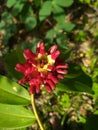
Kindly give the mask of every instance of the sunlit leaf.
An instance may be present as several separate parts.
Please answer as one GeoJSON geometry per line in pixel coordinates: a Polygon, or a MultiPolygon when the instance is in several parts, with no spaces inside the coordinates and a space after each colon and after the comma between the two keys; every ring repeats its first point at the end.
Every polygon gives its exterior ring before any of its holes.
{"type": "Polygon", "coordinates": [[[9,8],[13,6],[15,3],[16,5],[17,0],[7,0],[7,4],[6,2],[7,7],[9,7],[9,8]]]}
{"type": "Polygon", "coordinates": [[[53,8],[54,17],[57,21],[57,22],[61,23],[65,21],[65,15],[66,17],[64,9],[57,5],[54,5],[53,8]]]}
{"type": "Polygon", "coordinates": [[[72,0],[53,0],[54,3],[60,6],[64,7],[68,7],[72,5],[74,1],[72,0]]]}
{"type": "Polygon", "coordinates": [[[0,22],[0,29],[1,31],[3,27],[4,29],[5,23],[5,22],[0,22]]]}
{"type": "Polygon", "coordinates": [[[29,94],[26,89],[25,89],[21,86],[5,77],[6,76],[1,76],[0,74],[0,103],[13,104],[21,105],[25,105],[30,104],[30,98],[29,94]]]}
{"type": "Polygon", "coordinates": [[[46,35],[46,39],[50,40],[52,42],[55,36],[55,31],[56,30],[52,29],[48,31],[46,35]]]}
{"type": "Polygon", "coordinates": [[[63,30],[69,32],[73,30],[75,26],[75,24],[67,22],[63,22],[62,24],[58,24],[56,28],[58,29],[56,30],[63,30]]]}
{"type": "Polygon", "coordinates": [[[11,128],[16,129],[14,128],[18,129],[16,128],[21,128],[32,125],[34,122],[35,124],[35,117],[33,113],[25,108],[21,106],[14,105],[0,104],[0,128],[11,128]]]}
{"type": "Polygon", "coordinates": [[[51,13],[52,9],[52,5],[51,1],[47,1],[45,2],[44,2],[42,7],[41,8],[39,12],[39,17],[40,21],[41,21],[48,17],[51,13]]]}

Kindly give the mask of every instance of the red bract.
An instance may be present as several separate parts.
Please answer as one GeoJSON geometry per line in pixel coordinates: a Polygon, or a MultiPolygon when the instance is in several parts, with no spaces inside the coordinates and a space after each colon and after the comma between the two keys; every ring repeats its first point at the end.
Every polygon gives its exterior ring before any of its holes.
{"type": "Polygon", "coordinates": [[[36,54],[35,54],[29,49],[25,49],[23,53],[24,57],[26,60],[27,61],[23,64],[18,63],[15,68],[16,70],[16,71],[20,72],[24,74],[24,77],[17,82],[20,84],[29,83],[30,85],[30,94],[35,93],[39,93],[42,86],[45,87],[48,92],[50,92],[55,89],[56,84],[58,83],[58,79],[62,79],[64,78],[63,75],[66,74],[67,74],[67,72],[66,68],[68,68],[68,65],[65,63],[64,63],[59,59],[60,51],[56,49],[58,48],[57,45],[53,45],[49,50],[47,53],[45,50],[45,46],[43,42],[39,42],[37,45],[36,54]]]}

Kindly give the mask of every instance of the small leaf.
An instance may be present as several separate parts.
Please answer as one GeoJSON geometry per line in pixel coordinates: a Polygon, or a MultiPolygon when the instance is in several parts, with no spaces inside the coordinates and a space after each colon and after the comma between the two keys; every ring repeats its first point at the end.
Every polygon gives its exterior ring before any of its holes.
{"type": "Polygon", "coordinates": [[[19,0],[21,1],[17,1],[15,5],[13,6],[12,10],[12,14],[15,16],[19,14],[22,10],[24,6],[25,2],[26,1],[19,0]]]}
{"type": "Polygon", "coordinates": [[[57,85],[57,89],[60,91],[68,91],[81,92],[85,92],[93,94],[91,93],[93,93],[92,86],[92,79],[86,74],[82,71],[81,67],[77,66],[74,66],[74,64],[72,69],[72,66],[69,66],[68,74],[65,76],[64,80],[63,80],[57,85]],[[72,78],[66,76],[71,74],[75,74],[73,75],[77,74],[78,75],[72,78]]]}
{"type": "Polygon", "coordinates": [[[62,33],[58,33],[57,36],[56,40],[58,45],[60,45],[58,46],[64,49],[68,48],[67,47],[67,38],[66,34],[62,33]],[[63,44],[62,45],[62,43],[63,43],[63,44]]]}
{"type": "Polygon", "coordinates": [[[13,128],[13,129],[26,127],[32,125],[34,122],[35,124],[35,118],[34,114],[30,111],[21,106],[14,105],[0,104],[0,128],[13,128]]]}
{"type": "Polygon", "coordinates": [[[36,20],[34,16],[30,16],[26,18],[25,22],[25,26],[28,31],[32,30],[36,25],[36,23],[37,25],[36,20]]]}
{"type": "Polygon", "coordinates": [[[56,27],[56,30],[63,30],[68,32],[72,31],[75,26],[75,24],[66,22],[67,23],[63,22],[62,24],[58,24],[56,27]]]}
{"type": "Polygon", "coordinates": [[[52,29],[48,31],[46,35],[46,39],[50,40],[52,42],[55,36],[55,31],[56,30],[52,29]]]}
{"type": "Polygon", "coordinates": [[[61,23],[65,21],[65,15],[66,17],[64,9],[57,5],[54,5],[53,8],[54,17],[57,21],[57,22],[61,23]]]}
{"type": "Polygon", "coordinates": [[[66,106],[68,108],[70,104],[70,99],[68,94],[65,93],[61,96],[59,104],[65,108],[66,106]]]}
{"type": "Polygon", "coordinates": [[[30,104],[30,98],[29,93],[25,90],[27,89],[25,89],[21,86],[5,77],[6,76],[1,76],[0,74],[0,103],[13,104],[21,105],[25,105],[30,104]]]}
{"type": "Polygon", "coordinates": [[[60,6],[64,7],[68,7],[72,5],[74,1],[72,0],[53,0],[54,3],[60,6]]]}
{"type": "Polygon", "coordinates": [[[9,12],[3,12],[1,17],[3,21],[7,22],[7,27],[8,25],[13,23],[12,16],[9,12]]]}
{"type": "Polygon", "coordinates": [[[16,4],[17,0],[7,0],[6,6],[9,8],[16,4]]]}
{"type": "Polygon", "coordinates": [[[5,26],[5,22],[1,21],[3,22],[0,22],[0,29],[1,31],[4,27],[5,26]]]}
{"type": "Polygon", "coordinates": [[[31,31],[36,25],[37,23],[36,18],[33,11],[32,7],[29,6],[29,4],[25,4],[23,10],[22,10],[20,18],[23,23],[25,26],[27,31],[31,31]]]}
{"type": "Polygon", "coordinates": [[[44,20],[46,18],[51,14],[52,8],[52,2],[51,1],[47,1],[45,2],[44,2],[42,7],[41,8],[39,12],[39,17],[40,21],[44,20]]]}

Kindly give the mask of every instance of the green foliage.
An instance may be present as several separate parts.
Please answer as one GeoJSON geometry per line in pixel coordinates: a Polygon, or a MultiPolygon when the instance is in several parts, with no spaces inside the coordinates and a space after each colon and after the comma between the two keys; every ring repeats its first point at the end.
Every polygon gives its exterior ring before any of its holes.
{"type": "Polygon", "coordinates": [[[36,19],[32,16],[30,17],[28,17],[25,21],[25,25],[26,29],[30,31],[31,30],[36,26],[36,19]]]}
{"type": "Polygon", "coordinates": [[[98,115],[92,115],[88,117],[87,116],[87,120],[85,125],[85,129],[83,130],[94,130],[92,129],[97,130],[98,128],[98,122],[97,124],[98,120],[98,115]]]}
{"type": "Polygon", "coordinates": [[[88,4],[90,4],[91,0],[80,0],[80,2],[84,2],[88,4]]]}
{"type": "Polygon", "coordinates": [[[4,76],[1,76],[0,74],[0,93],[1,91],[0,98],[0,103],[8,104],[19,105],[26,105],[30,104],[30,97],[28,92],[22,87],[13,81],[12,81],[4,76]]]}
{"type": "Polygon", "coordinates": [[[51,14],[52,8],[52,2],[51,1],[47,1],[45,2],[44,2],[39,12],[39,17],[40,21],[44,20],[46,18],[51,14]]]}
{"type": "Polygon", "coordinates": [[[12,128],[14,129],[26,127],[32,125],[34,122],[35,124],[35,117],[32,112],[28,110],[22,106],[13,105],[1,104],[0,105],[0,128],[12,128]]]}
{"type": "MultiPolygon", "coordinates": [[[[15,129],[21,129],[26,130],[25,127],[30,126],[35,122],[35,118],[32,112],[27,109],[31,109],[30,105],[30,96],[28,92],[28,88],[27,85],[25,90],[24,86],[17,85],[16,81],[22,77],[23,75],[15,71],[16,64],[20,62],[24,64],[23,50],[26,48],[30,48],[34,53],[36,50],[36,44],[40,39],[45,41],[47,48],[56,43],[61,51],[63,60],[67,62],[69,66],[67,75],[65,75],[64,80],[59,80],[59,81],[54,92],[55,95],[50,100],[54,99],[47,104],[47,110],[55,112],[58,111],[58,117],[61,116],[61,124],[62,126],[69,122],[67,118],[70,118],[70,111],[64,112],[68,109],[72,109],[74,111],[72,107],[70,96],[74,93],[76,95],[85,93],[91,96],[93,103],[89,105],[92,107],[92,114],[89,116],[84,113],[89,111],[85,110],[81,111],[76,110],[79,118],[75,120],[78,124],[82,122],[84,126],[85,125],[83,130],[98,130],[97,120],[98,122],[98,111],[96,110],[98,107],[98,51],[97,42],[98,38],[97,19],[97,12],[98,2],[91,0],[80,0],[78,1],[70,0],[12,0],[6,0],[3,6],[2,2],[0,8],[1,13],[0,30],[0,56],[3,51],[2,48],[2,44],[7,53],[3,57],[7,73],[4,73],[7,77],[0,75],[0,130],[15,129]],[[81,47],[81,43],[87,42],[89,45],[85,47],[81,47]],[[74,50],[78,48],[75,57],[71,57],[71,54],[74,55],[74,50]],[[82,64],[87,61],[85,60],[89,61],[89,65],[82,64]],[[80,56],[80,52],[82,56],[80,56]],[[25,108],[22,106],[26,106],[25,108]],[[10,79],[6,78],[9,77],[10,79]]],[[[43,110],[44,104],[38,109],[44,111],[42,112],[49,116],[41,117],[45,119],[50,116],[48,112],[44,112],[45,107],[43,110]]],[[[81,103],[87,102],[82,99],[81,103]]],[[[43,99],[41,99],[40,103],[43,103],[43,99]]],[[[38,98],[41,96],[37,94],[38,98]]],[[[86,105],[89,104],[89,100],[86,105]]],[[[2,73],[2,68],[0,70],[2,73]]],[[[0,63],[1,66],[1,60],[0,63]]]]}
{"type": "Polygon", "coordinates": [[[65,12],[63,8],[55,4],[54,4],[53,8],[53,12],[55,20],[59,23],[61,23],[65,21],[65,16],[66,18],[65,12]]]}
{"type": "Polygon", "coordinates": [[[17,28],[14,22],[13,23],[13,18],[11,14],[7,12],[3,12],[5,13],[2,13],[1,19],[2,17],[2,22],[0,24],[0,31],[3,31],[4,33],[3,43],[7,44],[7,43],[9,39],[13,34],[17,32],[17,28]]]}
{"type": "Polygon", "coordinates": [[[75,39],[75,40],[79,42],[80,41],[85,42],[83,41],[87,41],[86,40],[87,33],[81,30],[79,30],[79,31],[75,39]]]}
{"type": "Polygon", "coordinates": [[[7,6],[7,7],[11,8],[12,6],[16,4],[17,0],[8,0],[6,4],[7,6]]]}
{"type": "Polygon", "coordinates": [[[22,10],[24,5],[24,1],[23,0],[21,1],[17,1],[12,8],[12,14],[13,16],[17,16],[22,10]]]}
{"type": "Polygon", "coordinates": [[[98,7],[98,3],[97,0],[94,4],[95,7],[98,7]]]}
{"type": "Polygon", "coordinates": [[[14,79],[19,79],[23,76],[22,75],[15,71],[15,67],[18,62],[19,62],[23,63],[24,61],[23,55],[23,51],[19,45],[15,50],[11,50],[13,51],[11,52],[7,55],[6,55],[4,59],[5,61],[6,67],[7,65],[8,74],[12,77],[14,77],[14,79]],[[12,61],[13,61],[13,62],[12,63],[12,61]]]}
{"type": "Polygon", "coordinates": [[[21,13],[20,19],[23,24],[24,24],[27,31],[31,31],[33,29],[35,29],[33,28],[37,25],[37,21],[35,16],[34,15],[34,11],[32,10],[32,6],[31,8],[28,4],[25,4],[23,9],[21,13]]]}
{"type": "Polygon", "coordinates": [[[73,0],[63,0],[57,1],[59,0],[53,0],[54,3],[60,6],[64,7],[68,7],[72,5],[73,4],[73,0]]]}
{"type": "MultiPolygon", "coordinates": [[[[74,24],[68,22],[68,24],[65,19],[66,19],[66,13],[64,9],[69,7],[73,4],[73,0],[65,1],[67,0],[60,0],[62,1],[55,0],[45,1],[41,2],[41,0],[34,1],[34,2],[30,4],[30,3],[25,0],[20,1],[12,0],[7,0],[6,5],[9,10],[10,8],[10,12],[4,12],[2,15],[2,22],[0,24],[0,28],[1,32],[3,29],[5,33],[4,34],[3,41],[4,39],[4,44],[7,44],[12,35],[14,36],[19,30],[21,24],[25,26],[26,31],[34,31],[35,28],[40,28],[38,27],[40,24],[40,27],[42,23],[48,19],[50,21],[51,17],[55,23],[55,19],[57,24],[55,24],[52,26],[54,27],[47,30],[46,36],[45,38],[52,42],[53,40],[54,42],[55,37],[51,36],[50,32],[55,35],[58,35],[59,30],[71,32],[74,27],[74,24]],[[50,31],[54,28],[54,30],[57,30],[53,33],[50,31]],[[18,25],[17,23],[18,20],[18,25]],[[62,27],[61,25],[62,22],[62,27]],[[7,21],[7,25],[6,23],[7,21]]],[[[59,43],[61,43],[60,40],[59,41],[58,39],[59,43]]],[[[62,34],[61,37],[63,37],[62,34]]],[[[67,40],[67,37],[66,38],[67,40]]]]}
{"type": "Polygon", "coordinates": [[[62,22],[60,25],[59,23],[57,27],[56,25],[56,28],[59,32],[60,29],[65,31],[68,32],[69,32],[76,26],[72,23],[67,23],[69,22],[65,23],[67,22],[62,22]]]}
{"type": "Polygon", "coordinates": [[[82,92],[93,93],[92,88],[92,79],[86,74],[85,74],[79,66],[72,65],[68,68],[70,68],[69,72],[70,73],[66,75],[64,80],[62,81],[58,84],[57,85],[57,90],[62,91],[67,91],[82,92]]]}
{"type": "Polygon", "coordinates": [[[68,94],[64,93],[65,94],[61,95],[59,104],[63,107],[66,108],[67,106],[67,109],[70,105],[70,100],[68,94]]]}

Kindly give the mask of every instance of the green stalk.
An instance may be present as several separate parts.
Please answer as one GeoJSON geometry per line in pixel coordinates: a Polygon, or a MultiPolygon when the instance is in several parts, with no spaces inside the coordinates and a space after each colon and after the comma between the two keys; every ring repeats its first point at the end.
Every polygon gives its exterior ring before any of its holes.
{"type": "Polygon", "coordinates": [[[33,93],[31,96],[31,102],[34,113],[37,121],[41,130],[44,130],[43,126],[37,112],[35,104],[34,95],[33,93]]]}

